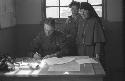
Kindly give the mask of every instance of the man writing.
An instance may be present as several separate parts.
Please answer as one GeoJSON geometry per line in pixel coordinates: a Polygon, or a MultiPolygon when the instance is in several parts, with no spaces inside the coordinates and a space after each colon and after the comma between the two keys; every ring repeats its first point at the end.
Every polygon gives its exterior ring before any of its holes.
{"type": "Polygon", "coordinates": [[[66,36],[64,34],[60,32],[55,30],[55,20],[51,18],[49,18],[45,20],[44,23],[44,31],[41,31],[39,35],[33,40],[30,46],[29,52],[30,50],[30,56],[34,57],[35,58],[42,58],[40,57],[44,58],[43,57],[47,58],[54,57],[54,56],[59,57],[66,56],[68,53],[68,45],[66,40],[66,36]]]}

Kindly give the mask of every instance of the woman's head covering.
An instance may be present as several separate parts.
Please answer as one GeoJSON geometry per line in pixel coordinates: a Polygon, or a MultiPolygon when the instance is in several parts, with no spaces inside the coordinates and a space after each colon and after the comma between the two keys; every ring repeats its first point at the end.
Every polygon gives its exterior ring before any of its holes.
{"type": "Polygon", "coordinates": [[[80,7],[80,9],[84,9],[89,11],[89,17],[99,17],[96,12],[95,10],[90,3],[86,2],[81,2],[80,7]]]}
{"type": "Polygon", "coordinates": [[[89,11],[88,12],[89,18],[94,17],[96,17],[101,25],[102,25],[102,22],[100,18],[96,12],[95,10],[90,3],[86,2],[81,2],[80,7],[80,9],[84,9],[89,11]]]}

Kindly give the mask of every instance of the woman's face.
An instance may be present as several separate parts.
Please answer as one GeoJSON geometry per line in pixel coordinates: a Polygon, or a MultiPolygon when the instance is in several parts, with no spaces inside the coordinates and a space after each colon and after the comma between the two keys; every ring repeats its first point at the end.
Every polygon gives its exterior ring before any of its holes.
{"type": "Polygon", "coordinates": [[[82,17],[87,18],[88,16],[88,10],[82,9],[80,9],[79,12],[82,17]]]}
{"type": "Polygon", "coordinates": [[[74,15],[78,14],[79,8],[78,10],[77,6],[72,6],[71,9],[73,15],[74,15]]]}

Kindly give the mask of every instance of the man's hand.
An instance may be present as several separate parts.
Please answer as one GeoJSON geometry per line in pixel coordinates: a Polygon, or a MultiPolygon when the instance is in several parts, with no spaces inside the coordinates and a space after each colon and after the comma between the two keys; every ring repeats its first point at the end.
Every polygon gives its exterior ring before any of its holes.
{"type": "Polygon", "coordinates": [[[33,56],[34,59],[41,59],[41,55],[36,52],[33,56]]]}
{"type": "Polygon", "coordinates": [[[42,59],[52,58],[50,57],[56,57],[57,56],[56,52],[55,54],[47,55],[42,59]]]}

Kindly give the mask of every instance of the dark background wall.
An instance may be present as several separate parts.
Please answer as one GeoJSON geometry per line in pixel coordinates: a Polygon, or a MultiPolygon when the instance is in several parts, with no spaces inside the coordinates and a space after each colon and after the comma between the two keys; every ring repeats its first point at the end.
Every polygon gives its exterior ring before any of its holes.
{"type": "Polygon", "coordinates": [[[14,56],[16,48],[15,46],[16,44],[16,38],[15,31],[15,27],[10,27],[12,28],[8,28],[6,29],[0,30],[0,52],[3,53],[9,53],[10,56],[14,56]]]}
{"type": "Polygon", "coordinates": [[[122,0],[107,0],[106,3],[107,1],[106,12],[107,12],[106,15],[105,21],[104,23],[106,31],[107,42],[106,51],[106,57],[107,63],[111,68],[118,67],[116,68],[120,67],[123,67],[123,22],[122,24],[123,19],[122,2],[123,4],[122,0]]]}
{"type": "MultiPolygon", "coordinates": [[[[11,56],[16,55],[14,56],[21,57],[26,55],[26,53],[27,49],[30,42],[37,34],[41,29],[40,22],[41,8],[40,9],[41,0],[16,0],[16,10],[17,24],[15,27],[11,27],[6,29],[0,30],[0,51],[4,52],[8,52],[11,56]]],[[[120,81],[115,78],[118,75],[120,75],[120,80],[122,77],[122,72],[124,67],[123,60],[123,22],[122,24],[123,19],[122,5],[122,0],[105,0],[105,11],[104,24],[107,43],[105,47],[105,55],[106,65],[111,73],[110,75],[114,78],[110,78],[112,77],[109,78],[115,81],[120,81]]]]}
{"type": "Polygon", "coordinates": [[[16,25],[18,33],[16,34],[18,34],[17,41],[18,42],[16,48],[17,46],[16,55],[19,56],[25,56],[28,46],[30,42],[34,37],[37,33],[38,32],[40,31],[40,17],[42,12],[41,11],[41,0],[16,0],[16,11],[17,23],[17,27],[16,25]]]}
{"type": "Polygon", "coordinates": [[[108,81],[124,81],[123,78],[123,73],[125,72],[124,67],[124,61],[123,63],[124,58],[123,55],[124,57],[123,49],[124,51],[123,44],[124,44],[123,41],[123,36],[124,38],[123,34],[124,30],[123,32],[123,3],[122,5],[123,1],[121,0],[106,0],[106,9],[105,9],[106,11],[104,23],[106,36],[107,40],[107,45],[106,43],[105,50],[106,54],[105,59],[108,72],[107,74],[108,76],[106,77],[110,80],[108,81]]]}

